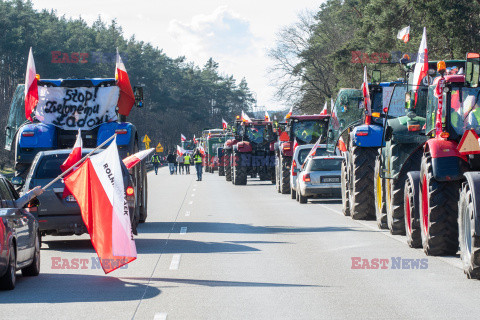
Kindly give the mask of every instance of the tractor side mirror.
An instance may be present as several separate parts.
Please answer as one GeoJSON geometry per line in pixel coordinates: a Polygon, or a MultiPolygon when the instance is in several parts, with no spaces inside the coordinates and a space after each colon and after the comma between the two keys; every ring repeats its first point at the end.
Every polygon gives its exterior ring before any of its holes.
{"type": "Polygon", "coordinates": [[[385,131],[385,141],[388,141],[392,139],[393,133],[393,128],[390,126],[386,126],[385,131]]]}
{"type": "Polygon", "coordinates": [[[479,82],[480,70],[480,55],[477,53],[467,53],[466,61],[465,66],[465,81],[468,87],[478,87],[479,82]]]}
{"type": "Polygon", "coordinates": [[[134,87],[135,104],[138,108],[142,108],[143,106],[143,87],[137,86],[134,87]]]}
{"type": "Polygon", "coordinates": [[[24,178],[19,176],[14,176],[16,177],[13,177],[11,181],[13,185],[17,187],[21,187],[25,184],[25,180],[24,178]]]}
{"type": "Polygon", "coordinates": [[[380,83],[381,81],[381,71],[379,70],[373,70],[372,73],[372,83],[380,83]]]}

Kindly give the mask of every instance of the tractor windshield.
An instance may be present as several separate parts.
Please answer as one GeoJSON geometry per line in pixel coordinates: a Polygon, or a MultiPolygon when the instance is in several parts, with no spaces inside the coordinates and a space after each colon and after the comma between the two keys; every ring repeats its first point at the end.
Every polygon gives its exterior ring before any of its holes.
{"type": "Polygon", "coordinates": [[[247,127],[246,128],[246,136],[248,140],[254,143],[258,144],[262,143],[265,135],[265,130],[266,130],[265,126],[249,126],[247,127]]]}
{"type": "Polygon", "coordinates": [[[292,130],[293,132],[293,136],[299,141],[301,141],[307,144],[310,143],[314,143],[322,136],[325,140],[326,136],[326,122],[323,120],[311,120],[307,121],[302,121],[294,122],[292,130]]]}
{"type": "Polygon", "coordinates": [[[182,143],[182,147],[186,150],[193,150],[194,148],[194,146],[193,141],[183,141],[182,143]]]}

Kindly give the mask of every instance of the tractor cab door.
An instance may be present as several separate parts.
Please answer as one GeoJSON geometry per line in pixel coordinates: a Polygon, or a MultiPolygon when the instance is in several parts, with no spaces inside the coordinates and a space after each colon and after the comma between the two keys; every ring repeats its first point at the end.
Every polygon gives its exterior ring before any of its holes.
{"type": "Polygon", "coordinates": [[[9,114],[6,128],[5,129],[5,150],[12,151],[12,145],[14,142],[15,136],[17,131],[21,125],[25,120],[25,102],[24,98],[25,94],[24,89],[25,88],[24,84],[19,84],[16,89],[10,106],[9,114]]]}
{"type": "Polygon", "coordinates": [[[339,92],[332,111],[327,134],[327,150],[334,153],[336,146],[342,151],[344,145],[348,145],[349,135],[351,129],[362,122],[364,110],[362,103],[363,100],[362,91],[357,89],[341,89],[339,92]]]}

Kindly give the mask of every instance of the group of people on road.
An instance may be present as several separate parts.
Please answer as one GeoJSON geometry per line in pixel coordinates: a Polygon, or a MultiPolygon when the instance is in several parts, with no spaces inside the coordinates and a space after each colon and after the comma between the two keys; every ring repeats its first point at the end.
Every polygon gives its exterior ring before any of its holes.
{"type": "MultiPolygon", "coordinates": [[[[188,153],[183,154],[175,156],[174,152],[171,152],[167,155],[166,160],[168,164],[170,175],[177,174],[190,174],[190,167],[192,164],[195,165],[197,177],[197,181],[202,181],[203,160],[203,156],[201,152],[196,148],[192,155],[188,153]]],[[[158,176],[158,169],[161,163],[160,157],[156,153],[152,157],[151,161],[154,167],[155,173],[158,176]]]]}

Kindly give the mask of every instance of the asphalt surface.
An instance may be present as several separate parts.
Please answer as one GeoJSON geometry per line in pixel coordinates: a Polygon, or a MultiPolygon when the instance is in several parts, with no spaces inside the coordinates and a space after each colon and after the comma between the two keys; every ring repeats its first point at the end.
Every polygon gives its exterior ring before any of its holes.
{"type": "MultiPolygon", "coordinates": [[[[136,241],[138,258],[125,269],[118,269],[107,276],[90,261],[97,258],[87,235],[67,237],[44,237],[41,254],[41,275],[33,278],[24,278],[18,273],[17,289],[0,293],[0,318],[5,319],[262,319],[418,318],[427,319],[450,318],[478,318],[479,311],[480,281],[467,280],[461,269],[459,257],[427,258],[421,250],[410,249],[402,236],[390,236],[387,232],[378,230],[374,222],[357,222],[341,215],[341,202],[337,199],[315,200],[303,205],[291,200],[290,196],[278,194],[272,184],[249,179],[247,186],[234,186],[217,175],[205,173],[203,182],[195,182],[195,174],[171,176],[162,168],[157,176],[149,172],[149,215],[146,223],[140,226],[136,241]],[[354,269],[352,259],[363,259],[388,259],[384,269],[354,269]],[[73,259],[87,259],[86,268],[76,267],[73,259]]],[[[363,260],[354,266],[367,266],[363,260]]]]}

